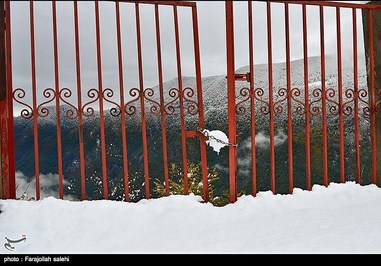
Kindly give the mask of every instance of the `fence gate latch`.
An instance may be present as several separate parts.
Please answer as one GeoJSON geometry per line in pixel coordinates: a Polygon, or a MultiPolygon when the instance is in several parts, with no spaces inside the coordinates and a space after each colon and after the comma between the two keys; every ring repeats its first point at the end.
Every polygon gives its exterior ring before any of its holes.
{"type": "Polygon", "coordinates": [[[252,82],[251,81],[251,73],[249,72],[245,74],[237,74],[236,72],[235,76],[235,80],[242,81],[252,82]]]}

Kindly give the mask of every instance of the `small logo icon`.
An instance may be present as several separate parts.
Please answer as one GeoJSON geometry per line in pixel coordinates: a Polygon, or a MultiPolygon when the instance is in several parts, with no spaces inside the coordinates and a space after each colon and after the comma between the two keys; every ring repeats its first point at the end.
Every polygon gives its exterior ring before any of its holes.
{"type": "Polygon", "coordinates": [[[26,242],[26,235],[22,235],[22,238],[16,240],[12,240],[7,237],[5,237],[6,241],[8,242],[4,244],[4,246],[5,248],[10,251],[14,251],[15,249],[15,247],[11,245],[14,244],[22,242],[26,242]]]}

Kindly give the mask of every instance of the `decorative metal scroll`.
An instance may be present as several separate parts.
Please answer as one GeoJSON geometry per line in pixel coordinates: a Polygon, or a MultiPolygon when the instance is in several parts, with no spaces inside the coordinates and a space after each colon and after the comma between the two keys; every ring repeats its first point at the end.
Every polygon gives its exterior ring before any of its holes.
{"type": "MultiPolygon", "coordinates": [[[[33,117],[34,114],[41,118],[44,118],[48,116],[50,112],[48,105],[58,98],[63,103],[70,107],[65,112],[65,116],[69,119],[73,120],[77,119],[80,114],[87,119],[95,115],[95,111],[93,104],[97,102],[101,99],[111,105],[111,107],[109,111],[112,116],[119,117],[122,111],[131,116],[137,112],[138,108],[136,104],[142,97],[149,108],[150,112],[154,115],[159,115],[161,112],[161,105],[156,99],[159,97],[155,97],[155,92],[152,88],[148,88],[141,90],[133,88],[129,91],[129,95],[132,97],[123,107],[115,101],[111,100],[114,96],[114,90],[110,88],[106,88],[101,93],[97,88],[92,88],[87,91],[88,102],[84,103],[80,110],[68,101],[72,96],[72,92],[70,88],[63,88],[57,93],[54,89],[49,87],[43,90],[42,94],[43,102],[36,107],[35,111],[31,105],[25,103],[26,93],[25,89],[19,88],[15,89],[13,93],[13,100],[24,107],[21,112],[21,116],[25,119],[29,119],[33,117]]],[[[184,102],[184,108],[186,113],[190,115],[196,115],[198,112],[198,105],[195,90],[190,87],[186,87],[181,91],[181,95],[179,95],[179,89],[175,88],[170,89],[168,93],[171,100],[163,106],[164,110],[167,115],[173,114],[178,106],[179,97],[181,96],[184,102]]]]}
{"type": "Polygon", "coordinates": [[[25,107],[25,108],[21,110],[21,117],[25,119],[30,119],[32,116],[33,118],[33,108],[29,105],[25,103],[22,101],[25,97],[26,95],[25,90],[21,88],[18,88],[13,91],[13,98],[16,102],[25,107]]]}
{"type": "Polygon", "coordinates": [[[329,112],[332,115],[338,115],[340,111],[339,102],[335,100],[337,98],[335,90],[331,88],[327,88],[325,92],[325,98],[328,104],[329,112]]]}
{"type": "Polygon", "coordinates": [[[375,106],[376,112],[381,112],[381,89],[379,89],[378,92],[378,98],[379,100],[376,104],[376,108],[375,106]]]}
{"type": "Polygon", "coordinates": [[[180,92],[178,88],[171,88],[168,93],[169,97],[170,97],[170,101],[164,105],[164,110],[167,115],[173,115],[175,111],[178,106],[179,106],[178,102],[180,98],[181,96],[184,102],[184,107],[186,111],[189,115],[196,115],[198,112],[198,105],[196,101],[191,98],[195,98],[195,93],[194,89],[190,87],[186,87],[180,92]]]}
{"type": "Polygon", "coordinates": [[[368,90],[366,89],[360,89],[358,92],[358,99],[361,104],[362,102],[363,108],[362,106],[363,114],[363,115],[369,117],[371,114],[371,107],[369,103],[368,94],[368,90]]]}
{"type": "Polygon", "coordinates": [[[275,101],[273,105],[274,113],[275,115],[279,115],[283,113],[284,109],[284,108],[281,104],[286,101],[288,97],[288,93],[286,88],[280,88],[278,91],[279,100],[275,101]]]}
{"type": "Polygon", "coordinates": [[[322,102],[323,96],[322,89],[318,88],[316,88],[312,91],[312,95],[316,98],[314,99],[316,100],[310,101],[309,106],[309,111],[310,115],[315,116],[317,116],[321,114],[322,112],[322,108],[320,104],[321,100],[322,102]],[[314,105],[317,103],[318,103],[318,105],[314,105]]]}
{"type": "Polygon", "coordinates": [[[190,87],[187,87],[183,89],[183,95],[184,101],[186,105],[186,109],[188,114],[191,115],[196,115],[198,112],[198,105],[196,101],[191,99],[195,96],[195,92],[194,89],[190,87]]]}
{"type": "Polygon", "coordinates": [[[250,89],[246,87],[242,87],[240,91],[240,95],[243,96],[243,99],[236,104],[236,114],[239,115],[244,116],[246,113],[246,108],[245,103],[250,100],[251,96],[250,93],[250,89]]]}
{"type": "Polygon", "coordinates": [[[295,113],[299,115],[305,115],[306,111],[306,107],[304,102],[298,99],[301,95],[301,90],[298,88],[294,88],[292,89],[291,90],[291,98],[296,104],[295,109],[295,113]]]}
{"type": "MultiPolygon", "coordinates": [[[[94,116],[95,111],[92,105],[98,101],[102,95],[103,100],[111,105],[110,114],[114,117],[119,117],[122,111],[131,116],[135,114],[138,110],[137,103],[143,97],[150,111],[154,115],[159,115],[162,107],[166,115],[172,115],[179,107],[179,100],[181,96],[183,100],[185,112],[190,115],[196,115],[198,112],[198,105],[195,90],[190,87],[186,87],[180,92],[178,88],[172,88],[168,91],[169,101],[162,106],[157,100],[160,97],[155,97],[155,91],[151,88],[140,90],[136,88],[129,89],[130,100],[123,106],[112,100],[114,93],[113,89],[109,88],[104,89],[101,95],[98,89],[92,88],[87,91],[87,95],[90,100],[82,106],[81,110],[68,101],[72,96],[72,92],[70,88],[63,88],[57,93],[53,88],[49,87],[43,90],[42,95],[44,100],[34,111],[33,107],[25,102],[26,92],[23,88],[18,88],[13,91],[13,100],[22,106],[21,117],[25,119],[30,119],[35,115],[43,119],[49,115],[49,111],[48,104],[53,102],[58,97],[60,101],[70,107],[65,112],[66,118],[73,120],[77,119],[80,114],[84,117],[88,118],[94,116]]],[[[322,114],[322,104],[323,98],[327,103],[327,107],[330,115],[338,115],[341,111],[343,115],[349,116],[354,113],[354,101],[358,101],[360,109],[364,115],[369,117],[372,111],[381,112],[381,100],[377,101],[372,108],[369,102],[369,95],[368,89],[359,89],[357,92],[351,88],[344,90],[344,100],[341,107],[337,99],[338,97],[336,89],[330,88],[326,89],[324,95],[321,88],[315,88],[312,92],[312,96],[307,107],[305,106],[305,102],[300,99],[302,93],[300,88],[294,88],[289,91],[285,88],[280,88],[275,96],[276,100],[271,107],[265,95],[265,91],[261,88],[257,88],[252,91],[247,86],[240,89],[239,95],[242,96],[240,100],[236,105],[236,114],[241,116],[245,115],[249,106],[248,103],[251,99],[255,100],[261,114],[268,115],[272,107],[275,115],[281,115],[285,110],[283,104],[289,98],[292,102],[293,112],[299,115],[305,115],[307,109],[310,116],[317,116],[322,114]]],[[[377,90],[378,99],[381,99],[381,89],[377,90]]]]}
{"type": "MultiPolygon", "coordinates": [[[[365,116],[370,116],[371,108],[368,98],[368,89],[361,89],[356,92],[353,88],[345,89],[343,93],[343,101],[341,105],[338,101],[338,91],[333,88],[327,88],[325,91],[324,96],[321,88],[315,88],[312,92],[312,96],[306,109],[304,101],[300,99],[301,94],[301,89],[297,88],[293,88],[289,91],[285,88],[280,88],[274,98],[278,100],[274,102],[272,107],[275,115],[283,114],[285,110],[283,103],[290,99],[292,103],[293,113],[300,115],[305,115],[307,110],[309,115],[314,116],[322,115],[322,101],[325,100],[329,115],[338,115],[341,111],[344,116],[351,116],[354,112],[354,103],[356,100],[360,103],[359,107],[365,116]]],[[[261,88],[254,89],[253,94],[248,86],[240,89],[239,95],[242,96],[236,105],[236,114],[243,117],[247,112],[250,105],[248,103],[251,98],[259,102],[259,111],[264,115],[269,114],[270,107],[267,98],[265,101],[265,91],[261,88]]],[[[376,112],[381,112],[381,100],[374,104],[376,112]]],[[[381,89],[377,90],[378,98],[381,99],[381,89]]],[[[173,92],[176,97],[178,97],[175,91],[173,92]]]]}
{"type": "Polygon", "coordinates": [[[256,88],[258,89],[254,89],[254,94],[253,92],[254,99],[260,102],[261,104],[259,108],[260,113],[263,113],[261,114],[266,115],[270,113],[270,107],[268,102],[263,99],[264,94],[265,94],[263,89],[261,88],[256,88]]]}
{"type": "Polygon", "coordinates": [[[78,108],[77,108],[66,99],[69,99],[72,95],[72,93],[70,89],[68,88],[62,88],[59,93],[60,100],[70,107],[70,109],[66,110],[65,115],[68,119],[73,120],[77,119],[77,118],[79,115],[78,108]]]}
{"type": "MultiPolygon", "coordinates": [[[[252,94],[250,89],[246,87],[240,89],[240,96],[242,96],[242,100],[239,101],[236,105],[236,114],[241,116],[245,115],[247,111],[247,107],[244,105],[252,98],[260,103],[259,112],[265,115],[270,114],[270,106],[268,101],[264,99],[265,92],[262,88],[258,88],[254,89],[252,94]]],[[[275,115],[279,115],[284,112],[284,108],[282,105],[288,98],[288,91],[284,88],[280,88],[277,92],[277,101],[274,102],[272,106],[275,115]]],[[[300,91],[296,91],[295,96],[300,95],[300,91]]],[[[299,100],[298,102],[302,104],[299,100]]]]}
{"type": "Polygon", "coordinates": [[[342,106],[342,110],[343,114],[349,116],[353,114],[354,110],[353,104],[354,102],[356,97],[354,89],[347,89],[344,94],[346,98],[346,102],[345,100],[342,106]]]}

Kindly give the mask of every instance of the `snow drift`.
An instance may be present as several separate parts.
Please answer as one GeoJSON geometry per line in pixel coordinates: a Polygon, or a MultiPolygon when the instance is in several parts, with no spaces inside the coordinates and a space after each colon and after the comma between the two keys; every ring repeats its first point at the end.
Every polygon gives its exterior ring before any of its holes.
{"type": "Polygon", "coordinates": [[[274,195],[270,192],[260,192],[256,198],[249,196],[240,197],[236,203],[221,207],[200,203],[201,198],[196,196],[174,196],[131,203],[107,201],[93,201],[73,202],[61,200],[50,197],[38,202],[32,201],[0,200],[0,238],[19,239],[24,234],[27,241],[13,244],[16,250],[10,251],[4,248],[4,243],[0,243],[0,253],[181,253],[380,253],[381,247],[381,189],[373,185],[361,186],[354,183],[338,184],[331,183],[328,188],[316,184],[310,192],[294,188],[293,195],[274,195]]]}

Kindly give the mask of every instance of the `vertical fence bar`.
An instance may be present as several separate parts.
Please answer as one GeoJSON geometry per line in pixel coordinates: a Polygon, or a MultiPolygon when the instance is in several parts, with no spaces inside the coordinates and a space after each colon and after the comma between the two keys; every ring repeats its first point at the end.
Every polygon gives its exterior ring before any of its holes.
{"type": "MultiPolygon", "coordinates": [[[[197,7],[193,5],[192,10],[192,23],[193,31],[194,49],[195,65],[196,81],[197,91],[198,107],[198,111],[199,127],[204,129],[205,123],[204,114],[203,99],[202,90],[201,69],[200,58],[199,39],[198,24],[197,7]]],[[[209,201],[209,197],[208,174],[207,162],[206,149],[206,144],[204,136],[200,136],[200,153],[201,157],[202,177],[203,187],[204,201],[207,202],[209,201]]]]}
{"type": "Polygon", "coordinates": [[[288,165],[289,187],[289,193],[293,192],[294,185],[293,164],[293,135],[292,114],[291,89],[292,91],[291,84],[291,66],[290,43],[290,36],[289,31],[290,33],[289,14],[289,7],[288,3],[285,3],[285,18],[286,52],[286,59],[287,93],[287,105],[288,113],[287,111],[288,129],[288,165]]]}
{"type": "MultiPolygon", "coordinates": [[[[234,50],[234,34],[233,1],[225,1],[226,19],[226,39],[227,61],[227,68],[228,110],[228,138],[230,143],[236,144],[236,123],[235,82],[235,73],[234,50]]],[[[229,148],[229,196],[231,204],[237,200],[237,189],[236,185],[237,169],[236,165],[237,149],[236,147],[231,145],[229,148]]]]}
{"type": "Polygon", "coordinates": [[[328,149],[327,128],[327,124],[326,101],[326,96],[325,73],[325,46],[324,15],[324,7],[320,4],[320,32],[321,36],[320,40],[321,52],[321,80],[322,92],[321,90],[322,96],[322,131],[323,153],[323,182],[325,186],[328,186],[329,179],[328,176],[328,149]]]}
{"type": "Polygon", "coordinates": [[[156,35],[156,39],[157,61],[157,65],[159,80],[160,101],[161,127],[161,135],[163,150],[163,163],[164,173],[165,189],[165,193],[168,197],[169,193],[169,183],[168,160],[167,136],[167,129],[165,121],[165,108],[164,96],[163,73],[163,67],[161,57],[161,45],[160,24],[160,20],[159,5],[155,3],[155,15],[156,35]]]}
{"type": "Polygon", "coordinates": [[[10,1],[5,1],[5,12],[6,16],[5,21],[5,25],[6,33],[5,31],[6,43],[5,41],[6,49],[6,83],[7,105],[8,119],[7,123],[8,129],[8,138],[7,142],[8,148],[8,171],[7,175],[9,179],[8,183],[9,187],[9,199],[16,199],[16,191],[15,168],[15,161],[14,138],[14,131],[13,108],[13,101],[12,92],[13,88],[12,73],[12,61],[11,54],[12,56],[11,43],[11,22],[10,1]]]}
{"type": "Polygon", "coordinates": [[[80,162],[80,166],[81,188],[81,199],[84,200],[87,198],[86,193],[85,169],[84,141],[83,134],[83,123],[82,100],[82,94],[81,79],[80,48],[78,15],[78,8],[77,1],[74,1],[74,15],[75,37],[76,59],[76,76],[77,90],[78,112],[78,126],[79,142],[80,162]]]}
{"type": "Polygon", "coordinates": [[[254,58],[254,51],[253,28],[253,18],[252,5],[252,1],[248,1],[248,18],[249,40],[249,54],[250,76],[250,106],[251,128],[251,153],[252,175],[252,195],[256,197],[257,191],[257,175],[256,154],[256,145],[255,141],[256,131],[255,103],[255,94],[254,89],[255,91],[254,58]]]}
{"type": "Polygon", "coordinates": [[[30,1],[30,22],[31,56],[32,87],[33,107],[33,125],[34,147],[34,163],[35,167],[36,189],[36,199],[39,200],[40,198],[40,184],[39,171],[40,173],[39,164],[39,146],[38,139],[39,141],[38,132],[38,121],[37,98],[36,74],[35,51],[35,43],[34,20],[34,5],[33,1],[30,1]]]}
{"type": "Polygon", "coordinates": [[[158,74],[159,82],[160,100],[161,122],[162,143],[163,157],[163,163],[164,175],[166,194],[168,197],[169,193],[169,181],[168,158],[167,142],[166,131],[165,108],[164,94],[163,77],[162,67],[161,44],[160,23],[159,8],[158,4],[155,4],[155,15],[156,37],[157,52],[158,64],[158,74]]]}
{"type": "Polygon", "coordinates": [[[57,21],[56,10],[56,1],[52,1],[52,8],[53,30],[54,56],[54,69],[55,83],[56,115],[56,122],[57,154],[57,158],[59,181],[59,197],[63,200],[63,177],[62,154],[62,149],[61,126],[60,102],[59,68],[58,53],[57,21]]]}
{"type": "Polygon", "coordinates": [[[307,15],[306,6],[304,3],[302,6],[303,33],[303,37],[304,69],[304,88],[305,92],[304,93],[305,99],[304,103],[305,107],[305,134],[306,156],[306,184],[307,190],[311,190],[312,185],[311,178],[311,163],[310,140],[310,128],[309,105],[309,80],[308,57],[308,42],[307,19],[307,15]]]}
{"type": "Polygon", "coordinates": [[[369,70],[370,88],[369,88],[371,119],[371,134],[372,156],[372,180],[373,184],[377,184],[377,167],[376,162],[377,164],[376,149],[376,119],[375,96],[375,84],[374,61],[374,54],[373,19],[373,10],[369,9],[368,25],[369,41],[369,70]]]}
{"type": "Polygon", "coordinates": [[[178,19],[177,6],[175,5],[173,6],[174,18],[175,37],[176,49],[176,56],[177,68],[179,97],[180,105],[180,121],[181,131],[182,153],[183,166],[184,184],[184,194],[188,194],[188,171],[187,162],[186,139],[185,119],[184,110],[184,103],[182,83],[182,76],[181,57],[179,29],[178,23],[178,19]]]}
{"type": "Polygon", "coordinates": [[[11,73],[12,69],[10,58],[11,53],[10,32],[10,10],[9,1],[0,1],[0,47],[0,117],[1,145],[1,154],[0,161],[1,165],[0,182],[0,199],[15,199],[16,197],[15,175],[14,164],[14,138],[12,94],[12,80],[11,73]]]}
{"type": "Polygon", "coordinates": [[[115,2],[116,22],[117,43],[118,51],[118,55],[119,85],[120,91],[121,125],[122,144],[123,168],[123,175],[124,185],[125,201],[129,201],[129,183],[128,168],[127,145],[126,122],[124,106],[125,105],[124,94],[124,89],[123,68],[123,64],[122,59],[123,61],[122,53],[121,36],[120,15],[119,2],[115,2]]]}
{"type": "Polygon", "coordinates": [[[341,39],[341,22],[340,7],[336,6],[336,10],[337,44],[337,49],[338,79],[339,113],[339,133],[340,167],[340,182],[343,183],[345,182],[345,165],[344,134],[344,125],[343,95],[342,78],[343,80],[342,69],[342,62],[341,39]]]}
{"type": "Polygon", "coordinates": [[[157,50],[158,66],[159,87],[160,95],[160,100],[161,116],[162,138],[163,159],[164,177],[165,181],[166,195],[169,196],[169,182],[168,161],[167,145],[166,132],[166,128],[165,113],[164,104],[165,106],[164,98],[163,75],[162,70],[161,47],[160,23],[159,10],[158,4],[155,4],[155,15],[156,37],[157,50]]]}
{"type": "Polygon", "coordinates": [[[148,155],[147,136],[146,119],[144,99],[145,97],[143,77],[142,53],[141,40],[140,21],[139,4],[135,2],[135,12],[136,24],[137,42],[138,58],[139,78],[140,100],[141,109],[142,131],[143,158],[144,168],[144,175],[145,183],[144,181],[145,190],[145,194],[146,200],[150,198],[149,170],[148,167],[148,155]]]}
{"type": "Polygon", "coordinates": [[[99,104],[100,116],[100,128],[101,150],[102,163],[103,189],[103,198],[108,200],[108,192],[107,173],[106,150],[104,122],[104,115],[103,96],[103,92],[102,69],[101,46],[100,26],[99,11],[99,1],[95,1],[95,18],[96,32],[97,54],[98,81],[99,104]]]}
{"type": "Polygon", "coordinates": [[[360,184],[361,182],[360,148],[359,131],[359,115],[358,111],[359,106],[358,91],[358,51],[357,38],[358,40],[357,33],[357,17],[356,8],[353,8],[352,11],[353,33],[353,48],[354,70],[354,116],[355,138],[355,143],[356,165],[356,182],[360,184]]]}
{"type": "Polygon", "coordinates": [[[1,45],[0,58],[1,62],[0,95],[1,141],[1,157],[0,161],[1,165],[0,184],[0,198],[11,199],[16,199],[15,157],[14,152],[14,138],[13,115],[12,81],[11,38],[11,26],[10,1],[0,1],[1,8],[0,13],[1,17],[0,21],[1,39],[1,45]]]}
{"type": "Polygon", "coordinates": [[[270,123],[269,127],[270,135],[270,182],[271,190],[275,195],[276,191],[275,182],[276,182],[275,169],[275,146],[274,139],[275,141],[274,126],[274,109],[273,102],[274,98],[273,91],[273,76],[272,70],[273,72],[272,61],[273,61],[272,56],[272,33],[271,10],[271,3],[267,1],[267,29],[268,51],[268,74],[269,96],[269,116],[270,123]]]}
{"type": "Polygon", "coordinates": [[[6,132],[8,131],[7,118],[7,91],[6,70],[7,72],[6,63],[6,39],[5,35],[6,33],[5,24],[6,26],[5,17],[8,15],[5,10],[5,2],[0,0],[0,125],[1,147],[0,162],[1,166],[0,179],[0,199],[5,199],[9,198],[9,187],[8,164],[9,159],[8,156],[8,149],[7,145],[8,141],[8,137],[6,132]]]}

